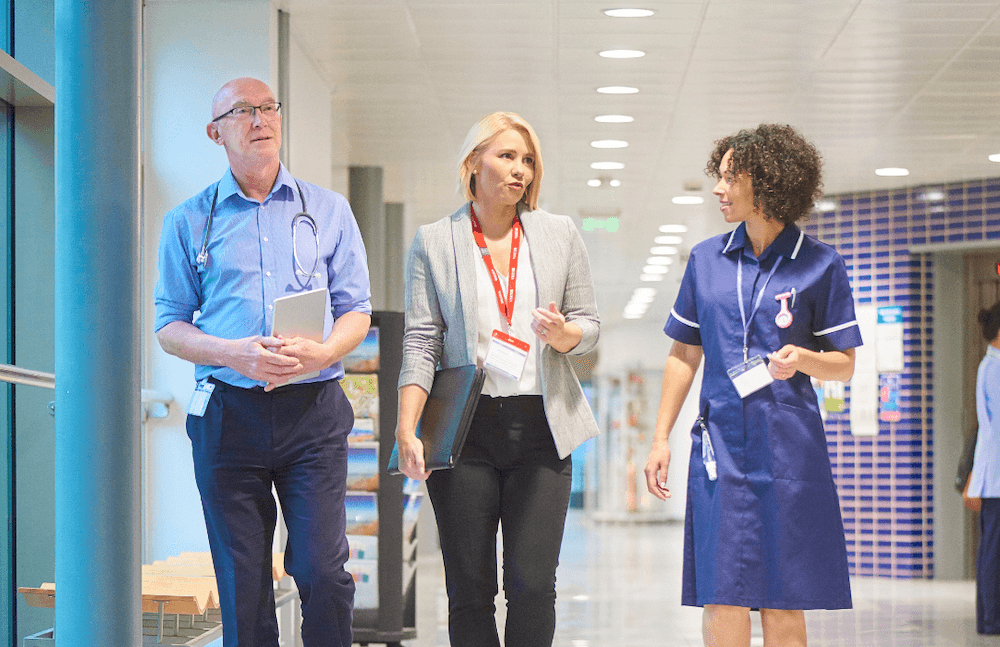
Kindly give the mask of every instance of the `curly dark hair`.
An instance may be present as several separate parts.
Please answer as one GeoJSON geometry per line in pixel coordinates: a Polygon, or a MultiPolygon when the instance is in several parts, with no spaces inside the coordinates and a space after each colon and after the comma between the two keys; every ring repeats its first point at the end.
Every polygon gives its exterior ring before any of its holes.
{"type": "Polygon", "coordinates": [[[733,150],[729,170],[735,177],[745,172],[751,179],[754,206],[762,210],[766,218],[774,218],[785,224],[790,224],[808,215],[815,201],[823,195],[821,175],[822,158],[816,148],[789,125],[762,124],[753,129],[744,129],[733,135],[718,140],[705,169],[708,176],[720,179],[719,165],[727,151],[733,150]]]}
{"type": "Polygon", "coordinates": [[[987,342],[992,342],[1000,332],[1000,301],[989,308],[980,310],[977,319],[982,329],[982,333],[987,342]]]}

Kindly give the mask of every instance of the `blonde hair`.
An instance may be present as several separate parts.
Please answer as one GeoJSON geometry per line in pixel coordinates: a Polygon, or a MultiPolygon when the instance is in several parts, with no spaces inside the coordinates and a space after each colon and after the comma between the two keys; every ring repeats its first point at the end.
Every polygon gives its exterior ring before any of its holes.
{"type": "Polygon", "coordinates": [[[459,182],[458,189],[465,199],[470,201],[475,199],[475,177],[472,172],[478,158],[497,136],[511,129],[521,132],[527,139],[534,153],[534,173],[532,182],[526,188],[522,201],[532,210],[537,209],[538,198],[543,171],[542,158],[538,138],[531,126],[521,116],[511,112],[495,112],[486,116],[470,129],[462,146],[459,158],[459,182]]]}

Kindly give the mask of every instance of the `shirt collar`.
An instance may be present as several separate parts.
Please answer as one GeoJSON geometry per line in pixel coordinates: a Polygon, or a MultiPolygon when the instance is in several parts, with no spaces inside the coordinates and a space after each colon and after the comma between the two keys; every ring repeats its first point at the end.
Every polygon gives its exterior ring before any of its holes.
{"type": "Polygon", "coordinates": [[[1000,359],[1000,349],[998,349],[991,344],[987,344],[987,355],[992,357],[996,359],[1000,359]]]}
{"type": "MultiPolygon", "coordinates": [[[[776,253],[786,258],[793,260],[797,258],[805,234],[794,223],[787,225],[767,249],[767,254],[776,253]]],[[[746,223],[741,223],[730,235],[723,251],[725,253],[743,249],[747,246],[746,223]]]]}
{"type": "MultiPolygon", "coordinates": [[[[228,199],[234,195],[238,195],[245,200],[250,201],[243,193],[234,177],[230,167],[220,180],[218,187],[218,197],[217,202],[221,203],[228,199]]],[[[295,179],[287,170],[282,163],[279,163],[279,171],[275,183],[265,201],[271,199],[283,187],[288,187],[289,195],[295,196],[295,192],[297,191],[295,179]]]]}

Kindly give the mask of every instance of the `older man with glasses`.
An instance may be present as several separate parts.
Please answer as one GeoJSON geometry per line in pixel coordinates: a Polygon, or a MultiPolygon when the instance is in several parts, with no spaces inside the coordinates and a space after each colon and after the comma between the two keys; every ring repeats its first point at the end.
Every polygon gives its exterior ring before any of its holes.
{"type": "Polygon", "coordinates": [[[357,224],[345,197],[292,177],[280,162],[281,106],[263,81],[241,77],[224,85],[214,98],[207,136],[225,149],[230,167],[222,178],[165,215],[160,244],[159,277],[155,292],[157,338],[166,352],[194,363],[197,386],[188,410],[187,425],[217,579],[226,647],[278,647],[278,632],[271,574],[271,549],[277,514],[272,489],[276,490],[288,531],[284,568],[295,579],[302,602],[302,640],[306,646],[348,647],[352,641],[353,580],[343,567],[348,557],[345,506],[348,435],[355,415],[338,381],[345,375],[340,359],[363,341],[370,324],[370,292],[366,256],[357,224]],[[327,291],[323,341],[271,336],[274,299],[319,288],[327,291]]]}

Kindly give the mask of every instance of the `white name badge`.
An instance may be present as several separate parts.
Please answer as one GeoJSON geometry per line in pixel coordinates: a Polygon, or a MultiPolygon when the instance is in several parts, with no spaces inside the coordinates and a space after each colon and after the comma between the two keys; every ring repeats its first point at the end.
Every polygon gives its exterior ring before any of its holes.
{"type": "Polygon", "coordinates": [[[216,386],[215,384],[211,383],[205,379],[198,383],[190,401],[187,413],[197,417],[202,417],[207,407],[208,402],[216,386]]]}
{"type": "Polygon", "coordinates": [[[774,381],[768,370],[762,358],[758,355],[727,370],[727,372],[741,398],[744,398],[770,384],[774,381]]]}
{"type": "Polygon", "coordinates": [[[523,372],[530,347],[528,343],[507,334],[499,330],[494,329],[485,360],[485,368],[497,371],[514,380],[519,380],[523,372]]]}

